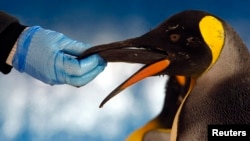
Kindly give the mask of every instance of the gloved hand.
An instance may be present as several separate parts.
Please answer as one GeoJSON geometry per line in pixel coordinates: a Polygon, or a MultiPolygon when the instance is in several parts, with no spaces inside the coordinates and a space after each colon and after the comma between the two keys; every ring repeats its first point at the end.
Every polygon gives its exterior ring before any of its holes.
{"type": "Polygon", "coordinates": [[[106,65],[106,63],[100,56],[96,55],[92,55],[87,58],[79,60],[76,57],[90,47],[89,45],[78,42],[71,39],[67,37],[60,33],[53,31],[44,29],[38,26],[33,26],[23,31],[17,41],[17,46],[15,55],[14,55],[12,63],[14,68],[21,72],[25,72],[33,77],[51,85],[56,84],[69,84],[75,86],[82,86],[84,85],[96,77],[99,73],[103,71],[106,65]]]}

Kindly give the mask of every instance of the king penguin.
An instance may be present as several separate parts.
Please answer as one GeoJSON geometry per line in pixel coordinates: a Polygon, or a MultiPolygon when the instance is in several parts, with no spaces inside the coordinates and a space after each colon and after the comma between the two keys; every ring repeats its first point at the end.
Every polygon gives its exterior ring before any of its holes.
{"type": "MultiPolygon", "coordinates": [[[[215,124],[225,125],[240,124],[250,124],[250,55],[248,49],[240,37],[229,24],[220,18],[208,12],[196,10],[186,10],[172,16],[152,30],[141,36],[117,42],[95,46],[82,54],[80,58],[96,53],[103,57],[106,61],[112,62],[142,63],[146,65],[122,83],[104,99],[100,106],[101,107],[111,98],[130,86],[143,79],[150,76],[163,75],[175,76],[180,76],[188,78],[189,82],[179,89],[183,89],[185,93],[181,92],[166,92],[166,97],[177,95],[182,95],[184,96],[180,103],[173,106],[176,110],[167,110],[164,108],[160,115],[163,119],[156,118],[158,122],[153,128],[166,129],[171,128],[170,141],[208,141],[207,126],[215,124]],[[174,116],[162,116],[162,114],[169,115],[174,114],[174,116]],[[166,121],[170,121],[172,125],[166,124],[166,121]],[[116,57],[115,53],[119,53],[116,57]]],[[[144,130],[143,136],[141,140],[145,140],[150,130],[144,130]]],[[[176,98],[170,98],[167,104],[171,105],[170,102],[177,101],[176,98]]],[[[174,90],[170,84],[166,90],[174,90]]]]}

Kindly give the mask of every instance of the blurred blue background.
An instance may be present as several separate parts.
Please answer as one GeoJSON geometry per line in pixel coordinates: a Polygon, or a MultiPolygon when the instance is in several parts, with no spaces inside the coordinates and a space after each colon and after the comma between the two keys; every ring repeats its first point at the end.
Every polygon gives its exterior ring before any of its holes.
{"type": "MultiPolygon", "coordinates": [[[[11,73],[7,75],[0,74],[0,141],[117,141],[124,140],[129,133],[141,126],[154,117],[160,112],[163,103],[164,93],[164,86],[167,76],[163,77],[156,77],[148,78],[127,89],[110,101],[101,109],[98,108],[99,104],[105,96],[138,69],[142,66],[133,64],[112,63],[108,65],[104,72],[91,82],[85,86],[80,88],[76,88],[65,85],[53,86],[47,85],[24,74],[22,74],[13,69],[11,73]]],[[[178,12],[188,9],[196,9],[208,11],[222,18],[234,27],[248,46],[250,45],[250,19],[249,8],[250,2],[230,0],[226,1],[211,0],[207,1],[193,0],[185,1],[161,0],[157,1],[141,0],[126,1],[108,0],[72,0],[68,1],[60,0],[28,0],[24,1],[16,0],[0,0],[0,10],[4,11],[18,18],[22,24],[31,26],[35,25],[39,25],[45,28],[61,32],[70,37],[79,41],[94,45],[104,43],[121,40],[141,35],[146,32],[155,27],[168,17],[178,12]]]]}

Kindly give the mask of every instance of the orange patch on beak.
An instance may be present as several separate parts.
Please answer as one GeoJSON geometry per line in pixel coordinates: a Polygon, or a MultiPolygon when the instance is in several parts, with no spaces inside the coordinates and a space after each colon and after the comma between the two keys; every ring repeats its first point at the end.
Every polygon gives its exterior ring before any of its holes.
{"type": "Polygon", "coordinates": [[[99,107],[101,108],[106,102],[123,90],[128,87],[145,78],[149,76],[155,75],[166,69],[169,66],[170,62],[169,60],[165,59],[164,60],[158,61],[152,64],[148,65],[144,67],[138,71],[124,82],[120,85],[107,96],[102,102],[99,107]]]}

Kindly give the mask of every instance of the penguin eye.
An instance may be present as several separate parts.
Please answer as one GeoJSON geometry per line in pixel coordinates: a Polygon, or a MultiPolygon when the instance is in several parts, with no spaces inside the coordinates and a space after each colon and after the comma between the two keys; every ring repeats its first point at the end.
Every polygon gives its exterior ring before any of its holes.
{"type": "Polygon", "coordinates": [[[181,36],[178,34],[172,34],[169,36],[171,41],[175,43],[178,42],[181,36]]]}

